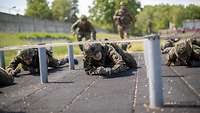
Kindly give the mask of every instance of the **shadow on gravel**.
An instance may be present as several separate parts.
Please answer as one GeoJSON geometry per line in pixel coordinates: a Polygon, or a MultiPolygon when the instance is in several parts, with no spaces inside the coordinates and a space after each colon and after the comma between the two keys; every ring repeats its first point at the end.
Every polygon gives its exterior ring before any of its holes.
{"type": "Polygon", "coordinates": [[[192,105],[186,104],[165,104],[164,107],[167,108],[199,108],[200,110],[200,105],[196,104],[190,104],[192,105]]]}
{"type": "MultiPolygon", "coordinates": [[[[68,66],[62,66],[64,67],[53,68],[49,67],[51,68],[48,68],[48,73],[54,73],[58,72],[59,71],[63,71],[65,67],[66,68],[68,66]]],[[[22,73],[18,74],[19,75],[15,77],[17,77],[30,76],[30,75],[35,76],[40,76],[40,74],[38,73],[31,74],[31,73],[27,71],[23,71],[22,73]]],[[[49,75],[50,75],[51,74],[49,74],[49,75]]]]}
{"type": "MultiPolygon", "coordinates": [[[[9,85],[6,85],[0,86],[0,88],[9,87],[17,84],[18,83],[13,83],[9,85]]],[[[2,93],[4,92],[0,92],[0,94],[2,93]]],[[[1,112],[0,111],[0,113],[1,113],[1,112]]]]}
{"type": "Polygon", "coordinates": [[[4,111],[0,111],[0,113],[27,113],[25,112],[15,112],[9,111],[11,112],[4,111]]]}
{"type": "Polygon", "coordinates": [[[118,74],[114,74],[108,77],[104,77],[104,79],[108,79],[120,77],[125,77],[132,76],[136,75],[137,69],[129,69],[126,71],[122,72],[118,74]]]}
{"type": "Polygon", "coordinates": [[[49,82],[46,84],[53,84],[51,83],[56,84],[69,84],[74,83],[74,81],[70,81],[68,82],[49,82]]]}

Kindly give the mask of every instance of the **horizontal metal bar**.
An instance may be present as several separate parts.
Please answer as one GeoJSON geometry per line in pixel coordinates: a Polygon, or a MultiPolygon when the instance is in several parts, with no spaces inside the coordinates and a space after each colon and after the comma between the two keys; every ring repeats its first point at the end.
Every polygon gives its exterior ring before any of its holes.
{"type": "Polygon", "coordinates": [[[132,40],[128,39],[130,40],[123,40],[117,41],[117,40],[101,41],[91,41],[93,42],[89,41],[85,41],[75,42],[69,43],[71,42],[61,43],[48,43],[44,45],[31,45],[15,46],[11,46],[0,48],[0,51],[14,50],[21,49],[36,48],[51,47],[63,46],[70,45],[77,45],[81,44],[94,43],[119,43],[134,42],[139,42],[144,41],[144,39],[140,39],[132,40]]]}

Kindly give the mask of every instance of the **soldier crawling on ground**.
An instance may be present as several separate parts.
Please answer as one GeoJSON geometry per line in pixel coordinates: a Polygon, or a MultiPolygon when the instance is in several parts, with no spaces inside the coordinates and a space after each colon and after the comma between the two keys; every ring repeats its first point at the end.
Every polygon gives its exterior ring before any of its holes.
{"type": "Polygon", "coordinates": [[[166,58],[167,60],[166,65],[170,66],[171,64],[185,66],[200,66],[200,39],[198,38],[191,38],[187,39],[181,40],[173,47],[171,47],[171,48],[167,54],[166,53],[166,58]]]}
{"type": "Polygon", "coordinates": [[[98,75],[107,77],[111,77],[111,75],[120,73],[121,72],[125,71],[130,68],[136,69],[137,68],[137,64],[134,58],[134,56],[124,51],[115,44],[86,44],[84,47],[84,60],[83,58],[85,72],[89,75],[98,75]]]}
{"type": "MultiPolygon", "coordinates": [[[[21,69],[26,70],[24,71],[28,71],[32,74],[38,73],[39,71],[39,64],[38,49],[36,48],[29,48],[31,49],[26,49],[19,51],[16,57],[14,57],[14,58],[6,69],[7,73],[10,75],[14,76],[18,76],[17,74],[21,72],[21,69]],[[18,67],[19,64],[21,64],[21,68],[19,68],[18,67]]],[[[69,62],[67,57],[65,58],[61,58],[63,59],[59,60],[53,57],[53,54],[51,50],[47,50],[46,48],[47,64],[47,66],[50,67],[56,68],[69,62]]],[[[78,64],[78,60],[74,59],[74,63],[77,64],[78,64]]]]}
{"type": "MultiPolygon", "coordinates": [[[[86,40],[90,40],[88,39],[95,40],[96,40],[96,31],[92,24],[90,23],[85,15],[82,15],[79,20],[78,20],[72,25],[71,29],[74,35],[76,34],[76,35],[78,41],[83,41],[84,37],[85,39],[86,40]]],[[[79,45],[79,46],[81,50],[82,52],[83,50],[83,45],[79,45]]]]}
{"type": "Polygon", "coordinates": [[[161,46],[161,50],[162,54],[164,54],[168,53],[171,49],[171,48],[175,46],[175,43],[179,41],[181,39],[179,38],[174,37],[172,38],[168,38],[165,43],[161,46]]]}
{"type": "MultiPolygon", "coordinates": [[[[118,31],[121,38],[122,39],[129,39],[129,34],[130,26],[133,21],[133,18],[130,12],[128,11],[127,4],[123,2],[120,2],[120,9],[116,11],[113,17],[113,19],[115,22],[117,26],[118,31]]],[[[123,47],[124,50],[126,50],[128,46],[128,44],[124,44],[123,47]]]]}

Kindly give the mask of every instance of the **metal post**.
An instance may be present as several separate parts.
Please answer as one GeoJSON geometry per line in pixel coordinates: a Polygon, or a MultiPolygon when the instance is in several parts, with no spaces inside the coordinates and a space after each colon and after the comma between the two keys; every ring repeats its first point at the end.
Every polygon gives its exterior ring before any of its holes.
{"type": "Polygon", "coordinates": [[[74,62],[73,49],[73,45],[69,44],[68,47],[68,54],[69,64],[69,68],[70,70],[74,70],[75,69],[74,62]]]}
{"type": "Polygon", "coordinates": [[[144,53],[145,65],[147,68],[148,64],[148,39],[145,39],[144,42],[144,53]]]}
{"type": "Polygon", "coordinates": [[[44,48],[38,48],[39,61],[40,69],[40,74],[41,84],[49,82],[48,81],[48,71],[47,62],[46,53],[46,49],[44,48]]]}
{"type": "Polygon", "coordinates": [[[149,81],[149,90],[150,108],[152,108],[161,107],[163,104],[163,96],[162,87],[161,70],[161,64],[160,47],[160,37],[157,35],[152,35],[148,37],[148,43],[147,41],[148,47],[148,61],[147,70],[149,81]]]}
{"type": "Polygon", "coordinates": [[[0,67],[4,68],[5,70],[5,64],[4,51],[0,51],[0,67]]]}

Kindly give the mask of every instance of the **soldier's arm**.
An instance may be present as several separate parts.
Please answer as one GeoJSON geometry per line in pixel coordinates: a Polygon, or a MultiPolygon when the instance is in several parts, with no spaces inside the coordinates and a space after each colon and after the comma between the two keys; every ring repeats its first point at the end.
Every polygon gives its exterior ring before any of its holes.
{"type": "Polygon", "coordinates": [[[72,25],[71,29],[72,33],[73,31],[74,33],[77,28],[79,23],[79,20],[78,20],[72,25]]]}
{"type": "Polygon", "coordinates": [[[14,70],[17,68],[18,64],[22,63],[21,62],[21,58],[19,56],[15,56],[17,57],[14,57],[12,61],[10,63],[7,68],[12,68],[14,70]]]}
{"type": "Polygon", "coordinates": [[[91,59],[86,56],[85,56],[83,60],[83,64],[85,72],[89,75],[97,74],[96,73],[96,68],[94,68],[94,66],[92,64],[91,59]]]}
{"type": "Polygon", "coordinates": [[[166,65],[169,66],[172,64],[170,63],[175,63],[177,58],[176,54],[175,53],[176,50],[175,47],[172,47],[168,53],[167,52],[166,59],[166,65]]]}
{"type": "Polygon", "coordinates": [[[119,11],[117,10],[114,15],[113,17],[113,21],[114,19],[115,21],[120,18],[119,13],[119,11]]]}
{"type": "Polygon", "coordinates": [[[19,65],[17,64],[21,63],[21,60],[19,56],[16,56],[11,62],[7,68],[6,66],[6,70],[9,75],[16,76],[18,72],[19,74],[21,71],[21,69],[16,67],[19,65]]]}
{"type": "Polygon", "coordinates": [[[110,58],[114,63],[114,65],[111,69],[111,73],[114,74],[112,73],[117,73],[127,70],[128,66],[127,68],[125,61],[121,58],[123,57],[111,46],[107,46],[109,47],[108,52],[108,54],[110,58]]]}
{"type": "Polygon", "coordinates": [[[131,21],[131,22],[135,22],[135,18],[131,12],[128,12],[128,15],[131,21]]]}

